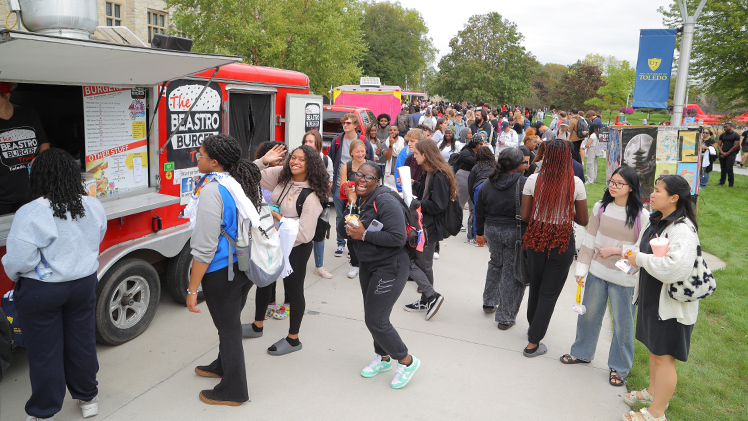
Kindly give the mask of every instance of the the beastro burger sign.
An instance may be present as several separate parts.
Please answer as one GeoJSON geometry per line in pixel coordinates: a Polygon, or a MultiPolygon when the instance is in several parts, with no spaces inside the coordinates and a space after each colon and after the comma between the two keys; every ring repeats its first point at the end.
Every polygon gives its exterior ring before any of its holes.
{"type": "Polygon", "coordinates": [[[222,132],[222,117],[221,108],[222,100],[221,89],[217,83],[210,83],[201,96],[197,99],[204,86],[204,83],[185,80],[178,80],[169,83],[166,94],[167,110],[166,116],[167,130],[169,134],[174,133],[166,150],[168,161],[175,163],[175,169],[195,167],[197,163],[195,155],[205,138],[222,132]],[[187,117],[184,116],[193,104],[195,105],[187,117]]]}

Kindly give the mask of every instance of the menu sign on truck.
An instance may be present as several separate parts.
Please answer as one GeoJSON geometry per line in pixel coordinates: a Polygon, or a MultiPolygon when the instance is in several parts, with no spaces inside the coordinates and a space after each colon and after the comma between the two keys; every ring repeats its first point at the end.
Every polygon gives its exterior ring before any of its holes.
{"type": "Polygon", "coordinates": [[[205,138],[222,132],[222,96],[220,86],[216,83],[209,84],[198,100],[198,96],[203,90],[205,84],[187,80],[171,81],[167,87],[166,98],[167,103],[166,112],[167,131],[171,135],[171,140],[167,146],[167,158],[169,162],[174,162],[176,169],[196,167],[197,163],[195,156],[205,138]],[[185,114],[192,108],[186,119],[185,114]]]}
{"type": "Polygon", "coordinates": [[[86,187],[90,195],[104,196],[148,187],[147,167],[146,106],[142,88],[126,88],[95,86],[83,86],[85,135],[86,171],[86,187]]]}

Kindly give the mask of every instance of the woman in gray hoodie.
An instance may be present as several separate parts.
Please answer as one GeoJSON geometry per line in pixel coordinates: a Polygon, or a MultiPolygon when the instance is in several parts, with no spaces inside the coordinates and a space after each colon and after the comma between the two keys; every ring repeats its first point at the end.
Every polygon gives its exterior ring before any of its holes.
{"type": "Polygon", "coordinates": [[[95,310],[99,246],[106,232],[107,222],[104,208],[96,198],[86,196],[77,164],[67,152],[51,147],[37,155],[30,173],[30,191],[36,199],[21,207],[15,215],[7,240],[7,253],[2,258],[3,267],[8,277],[16,283],[14,297],[27,352],[32,393],[25,407],[30,419],[51,419],[62,408],[66,386],[73,398],[77,399],[84,418],[98,414],[97,381],[98,364],[95,343],[95,310]]]}

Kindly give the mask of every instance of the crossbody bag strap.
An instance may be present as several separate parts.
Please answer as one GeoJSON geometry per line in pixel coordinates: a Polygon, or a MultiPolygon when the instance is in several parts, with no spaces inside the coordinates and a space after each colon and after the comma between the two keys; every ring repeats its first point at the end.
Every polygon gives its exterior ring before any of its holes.
{"type": "Polygon", "coordinates": [[[515,210],[516,226],[516,230],[517,238],[520,239],[521,237],[521,217],[520,186],[520,179],[518,179],[516,183],[515,194],[515,210]]]}

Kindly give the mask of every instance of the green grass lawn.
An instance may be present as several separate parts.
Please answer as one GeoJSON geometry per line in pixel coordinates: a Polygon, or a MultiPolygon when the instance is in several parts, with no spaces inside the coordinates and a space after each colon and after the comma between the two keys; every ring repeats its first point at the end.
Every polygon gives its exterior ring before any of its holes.
{"type": "MultiPolygon", "coordinates": [[[[647,113],[637,111],[633,114],[627,116],[627,120],[633,125],[642,125],[642,119],[647,118],[647,124],[653,123],[660,125],[659,124],[664,121],[668,121],[670,118],[670,114],[650,113],[648,119],[647,117],[647,113]]],[[[602,120],[605,125],[614,125],[617,113],[612,113],[602,112],[602,120]]],[[[544,117],[544,124],[549,126],[552,120],[552,115],[544,117]]]]}
{"type": "MultiPolygon", "coordinates": [[[[748,280],[745,275],[748,271],[748,249],[744,244],[748,223],[745,217],[748,206],[748,177],[736,175],[734,188],[718,187],[719,173],[713,173],[708,187],[701,190],[698,208],[699,237],[704,250],[717,256],[728,264],[726,269],[714,273],[719,287],[714,295],[700,302],[699,317],[693,331],[689,360],[685,363],[677,362],[678,384],[667,414],[668,420],[748,420],[748,280]]],[[[640,390],[648,385],[648,350],[637,340],[633,367],[628,379],[630,390],[640,390]]],[[[598,180],[595,184],[587,186],[589,208],[602,197],[604,190],[605,166],[600,159],[598,180]]]]}

